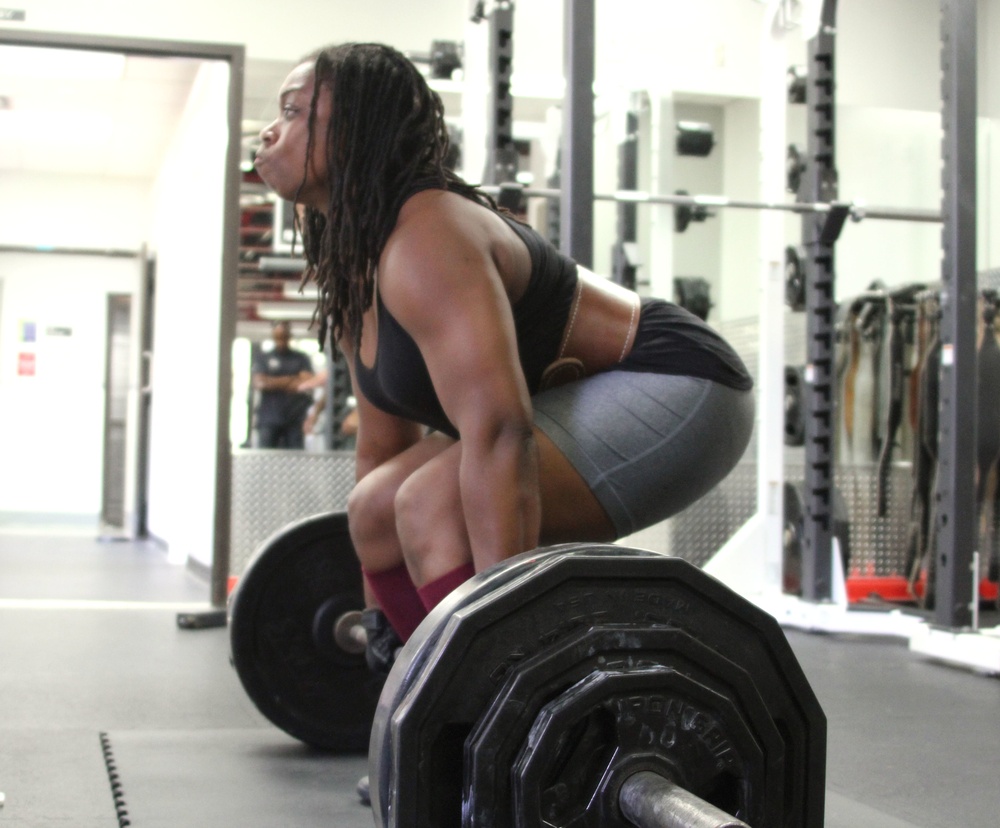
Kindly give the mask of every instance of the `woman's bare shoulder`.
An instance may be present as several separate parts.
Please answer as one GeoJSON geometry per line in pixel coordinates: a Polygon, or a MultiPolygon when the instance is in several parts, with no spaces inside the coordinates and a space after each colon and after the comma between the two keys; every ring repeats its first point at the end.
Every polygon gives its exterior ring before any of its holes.
{"type": "Polygon", "coordinates": [[[519,292],[517,288],[530,272],[530,260],[522,240],[494,210],[460,195],[442,190],[428,190],[416,194],[404,204],[399,220],[384,249],[380,266],[390,271],[405,270],[411,283],[422,272],[432,280],[451,277],[466,279],[476,273],[500,277],[508,291],[519,292]]]}
{"type": "Polygon", "coordinates": [[[494,240],[490,226],[491,211],[461,196],[440,190],[421,191],[406,201],[400,212],[399,218],[384,247],[380,261],[380,280],[392,280],[395,274],[405,271],[410,279],[424,275],[429,277],[446,276],[450,270],[485,264],[489,257],[494,240]]]}
{"type": "Polygon", "coordinates": [[[447,234],[457,236],[464,241],[474,241],[479,234],[486,238],[487,231],[496,217],[493,211],[481,204],[456,193],[438,189],[419,191],[404,202],[390,240],[395,237],[406,239],[411,242],[447,234]]]}

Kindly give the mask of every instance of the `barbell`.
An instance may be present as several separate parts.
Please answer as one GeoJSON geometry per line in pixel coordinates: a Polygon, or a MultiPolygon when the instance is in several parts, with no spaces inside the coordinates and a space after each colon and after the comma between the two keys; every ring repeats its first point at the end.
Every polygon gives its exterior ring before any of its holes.
{"type": "Polygon", "coordinates": [[[229,608],[233,664],[252,700],[271,721],[307,743],[341,749],[356,748],[358,728],[370,729],[369,767],[374,823],[384,828],[574,826],[638,826],[642,828],[720,828],[752,825],[808,828],[824,824],[826,724],[823,712],[775,619],[683,559],[610,544],[569,544],[527,553],[477,575],[453,592],[426,618],[400,652],[369,719],[361,719],[382,679],[364,675],[358,619],[360,573],[341,513],[303,520],[261,545],[231,596],[229,608]],[[353,714],[357,730],[345,725],[353,714]]]}
{"type": "MultiPolygon", "coordinates": [[[[593,193],[594,201],[610,201],[624,203],[643,203],[672,206],[699,212],[694,215],[711,215],[704,212],[714,208],[765,210],[775,210],[796,213],[830,214],[842,211],[856,223],[868,218],[938,223],[943,221],[940,212],[924,209],[866,205],[862,202],[784,202],[738,199],[717,195],[693,195],[682,192],[671,194],[657,194],[636,190],[618,190],[608,193],[593,193]]],[[[519,203],[520,198],[560,199],[562,192],[558,189],[525,187],[513,181],[496,186],[482,186],[483,191],[497,197],[499,202],[507,206],[519,203]]]]}

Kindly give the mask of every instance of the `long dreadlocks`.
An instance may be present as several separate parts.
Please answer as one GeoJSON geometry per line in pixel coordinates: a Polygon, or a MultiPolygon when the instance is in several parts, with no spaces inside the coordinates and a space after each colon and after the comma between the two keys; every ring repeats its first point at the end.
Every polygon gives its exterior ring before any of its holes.
{"type": "Polygon", "coordinates": [[[308,266],[304,279],[316,281],[319,291],[319,338],[324,344],[328,330],[336,342],[346,331],[359,346],[363,315],[373,302],[376,265],[403,203],[417,181],[447,189],[496,209],[493,199],[462,180],[447,167],[449,140],[442,103],[410,60],[390,46],[370,43],[349,43],[322,48],[305,59],[315,62],[315,85],[309,113],[309,142],[305,158],[311,157],[318,96],[330,95],[332,106],[325,142],[330,199],[325,211],[307,207],[302,225],[304,248],[308,266]]]}

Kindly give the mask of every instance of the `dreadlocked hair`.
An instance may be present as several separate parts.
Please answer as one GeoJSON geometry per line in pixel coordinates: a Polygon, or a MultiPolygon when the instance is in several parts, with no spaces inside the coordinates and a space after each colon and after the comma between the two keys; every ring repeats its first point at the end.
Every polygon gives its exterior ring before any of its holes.
{"type": "Polygon", "coordinates": [[[456,192],[495,210],[498,206],[487,194],[462,180],[448,168],[449,140],[442,102],[410,60],[391,47],[370,43],[348,43],[323,48],[304,59],[315,63],[315,86],[310,106],[308,158],[312,155],[317,103],[321,94],[331,97],[331,113],[325,137],[329,200],[324,210],[307,208],[300,224],[307,267],[303,281],[315,281],[319,294],[317,309],[321,345],[329,332],[334,343],[347,333],[359,347],[363,314],[372,306],[378,260],[398,217],[399,210],[417,182],[456,192]]]}

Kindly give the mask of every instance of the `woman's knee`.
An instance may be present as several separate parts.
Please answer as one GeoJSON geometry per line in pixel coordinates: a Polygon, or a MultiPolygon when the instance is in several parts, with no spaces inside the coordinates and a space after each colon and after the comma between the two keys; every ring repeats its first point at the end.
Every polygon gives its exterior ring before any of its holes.
{"type": "Polygon", "coordinates": [[[417,472],[405,480],[397,489],[393,503],[393,509],[396,533],[400,538],[404,553],[408,559],[427,543],[425,539],[429,533],[429,527],[435,513],[440,506],[432,494],[432,489],[423,481],[424,475],[417,472]]]}
{"type": "Polygon", "coordinates": [[[384,539],[387,534],[394,533],[395,520],[394,507],[397,484],[376,470],[366,476],[356,484],[348,497],[347,504],[348,521],[352,539],[356,547],[361,547],[384,539]]]}
{"type": "Polygon", "coordinates": [[[407,478],[399,487],[394,501],[395,527],[408,568],[418,583],[423,583],[467,560],[471,560],[457,482],[442,478],[443,469],[437,463],[434,468],[424,468],[407,478]]]}

